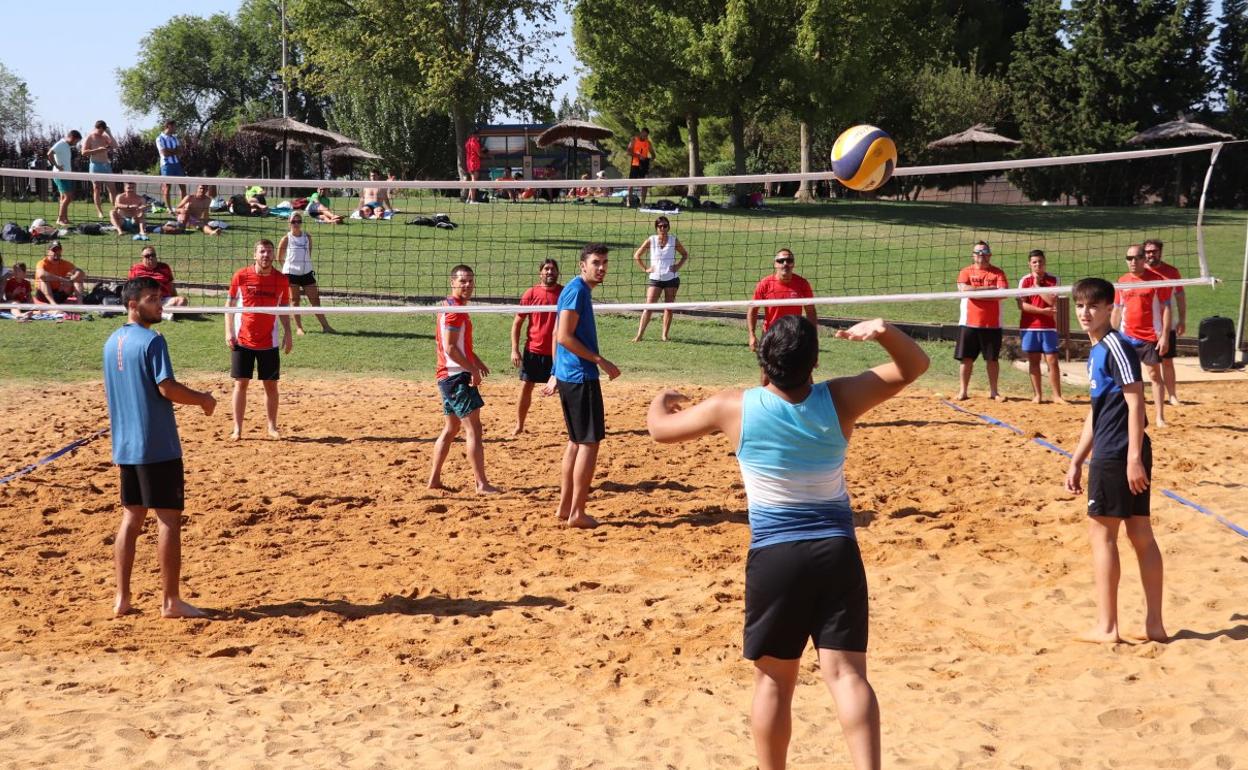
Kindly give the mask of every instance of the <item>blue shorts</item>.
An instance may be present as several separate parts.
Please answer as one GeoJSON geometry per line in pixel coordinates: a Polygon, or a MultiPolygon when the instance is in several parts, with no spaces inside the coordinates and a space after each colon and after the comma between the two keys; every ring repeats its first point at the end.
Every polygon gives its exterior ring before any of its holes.
{"type": "Polygon", "coordinates": [[[162,176],[185,176],[185,173],[179,160],[169,163],[161,163],[160,172],[162,176]]]}
{"type": "Polygon", "coordinates": [[[72,194],[74,189],[74,183],[72,180],[58,179],[54,179],[53,181],[58,192],[65,195],[72,194]]]}
{"type": "Polygon", "coordinates": [[[106,161],[104,162],[89,161],[89,173],[112,173],[111,162],[106,161]]]}
{"type": "Polygon", "coordinates": [[[1032,329],[1022,331],[1021,340],[1021,347],[1024,352],[1033,353],[1057,354],[1059,338],[1056,330],[1050,329],[1032,329]]]}
{"type": "Polygon", "coordinates": [[[438,380],[437,384],[443,401],[443,411],[445,415],[453,415],[461,419],[484,406],[484,402],[478,389],[471,385],[471,375],[467,372],[463,372],[438,380]]]}

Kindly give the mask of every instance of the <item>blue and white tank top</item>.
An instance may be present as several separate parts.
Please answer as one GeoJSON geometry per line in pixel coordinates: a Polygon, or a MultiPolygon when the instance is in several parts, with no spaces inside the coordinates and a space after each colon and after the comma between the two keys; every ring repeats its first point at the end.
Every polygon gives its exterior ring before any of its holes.
{"type": "Polygon", "coordinates": [[[310,255],[309,235],[306,232],[299,236],[287,234],[287,248],[281,272],[287,275],[306,275],[313,270],[310,255]]]}
{"type": "Polygon", "coordinates": [[[852,511],[843,473],[847,445],[827,382],[817,383],[803,403],[793,404],[760,386],[743,393],[741,434],[737,457],[746,490],[752,549],[787,542],[835,537],[855,538],[852,511]]]}
{"type": "Polygon", "coordinates": [[[659,281],[671,280],[677,276],[673,268],[676,260],[676,244],[677,240],[674,235],[669,235],[665,246],[659,246],[659,235],[652,235],[650,239],[650,266],[649,279],[659,281]]]}

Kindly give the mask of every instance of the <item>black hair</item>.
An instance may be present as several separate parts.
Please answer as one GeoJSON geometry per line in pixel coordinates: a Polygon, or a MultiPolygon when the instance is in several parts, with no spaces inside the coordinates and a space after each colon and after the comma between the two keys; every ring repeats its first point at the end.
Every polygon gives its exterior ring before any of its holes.
{"type": "Polygon", "coordinates": [[[553,265],[558,272],[559,270],[559,264],[555,259],[551,258],[544,259],[539,268],[539,271],[547,265],[553,265]]]}
{"type": "Polygon", "coordinates": [[[786,391],[793,390],[810,382],[811,374],[818,358],[818,341],[816,328],[804,315],[794,314],[780,317],[765,333],[757,350],[757,360],[769,382],[786,391]]]}
{"type": "Polygon", "coordinates": [[[1074,300],[1078,303],[1110,303],[1114,301],[1115,291],[1113,284],[1103,278],[1089,277],[1077,281],[1073,287],[1072,293],[1074,300]]]}
{"type": "Polygon", "coordinates": [[[94,125],[94,128],[98,129],[102,129],[106,131],[108,130],[108,126],[104,120],[97,120],[94,125]]]}
{"type": "Polygon", "coordinates": [[[670,227],[670,220],[665,216],[659,216],[655,219],[654,226],[657,228],[661,224],[666,224],[670,227]]]}
{"type": "Polygon", "coordinates": [[[1047,258],[1044,251],[1037,248],[1030,251],[1028,255],[1029,259],[1033,257],[1040,257],[1047,260],[1047,258]]]}
{"type": "Polygon", "coordinates": [[[23,262],[17,262],[12,266],[12,270],[15,271],[20,270],[24,271],[28,271],[27,265],[23,262]]]}
{"type": "Polygon", "coordinates": [[[470,266],[461,263],[453,267],[450,271],[449,275],[453,278],[456,273],[465,272],[475,275],[475,271],[470,266]]]}
{"type": "Polygon", "coordinates": [[[128,308],[131,302],[137,302],[143,293],[150,290],[160,290],[160,284],[153,278],[144,276],[130,279],[125,283],[122,292],[122,305],[128,308]]]}
{"type": "Polygon", "coordinates": [[[81,133],[77,130],[70,130],[67,135],[71,140],[77,141],[81,139],[81,133]]]}
{"type": "Polygon", "coordinates": [[[579,260],[580,262],[584,262],[590,255],[596,254],[606,256],[609,254],[609,247],[602,243],[589,243],[581,250],[579,260]]]}
{"type": "Polygon", "coordinates": [[[1150,245],[1153,245],[1159,248],[1164,248],[1164,243],[1159,239],[1155,238],[1151,238],[1144,241],[1143,244],[1146,247],[1150,245]]]}

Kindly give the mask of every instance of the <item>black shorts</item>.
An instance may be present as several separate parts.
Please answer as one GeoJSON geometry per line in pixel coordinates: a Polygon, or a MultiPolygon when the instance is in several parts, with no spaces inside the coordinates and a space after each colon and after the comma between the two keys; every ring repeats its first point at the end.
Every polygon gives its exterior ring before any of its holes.
{"type": "Polygon", "coordinates": [[[316,285],[316,279],[314,270],[304,274],[286,274],[290,284],[296,286],[303,286],[316,285]]]}
{"type": "Polygon", "coordinates": [[[1177,330],[1171,329],[1168,334],[1168,351],[1160,358],[1167,359],[1172,359],[1176,357],[1177,339],[1177,330]]]}
{"type": "Polygon", "coordinates": [[[977,358],[982,355],[985,361],[998,361],[1002,344],[1002,328],[983,328],[964,326],[960,326],[958,338],[955,347],[954,357],[959,360],[977,358]]]}
{"type": "Polygon", "coordinates": [[[139,506],[151,509],[168,509],[180,511],[184,509],[184,478],[183,459],[175,459],[156,463],[132,465],[119,465],[120,477],[120,497],[123,506],[139,506]]]}
{"type": "Polygon", "coordinates": [[[1161,364],[1161,357],[1157,351],[1156,347],[1156,343],[1140,340],[1133,338],[1128,338],[1137,355],[1142,366],[1155,366],[1161,364]]]}
{"type": "Polygon", "coordinates": [[[42,290],[36,289],[34,293],[35,302],[40,302],[60,305],[65,304],[72,294],[70,292],[66,292],[55,289],[51,289],[52,298],[48,299],[42,290]]]}
{"type": "Polygon", "coordinates": [[[629,178],[632,179],[645,178],[648,174],[650,167],[650,159],[641,159],[638,165],[630,166],[629,178]]]}
{"type": "Polygon", "coordinates": [[[746,565],[744,657],[753,661],[765,656],[788,660],[801,657],[808,640],[813,640],[816,648],[866,653],[868,638],[868,594],[866,576],[857,542],[848,536],[819,539],[781,543],[749,551],[746,565]]]}
{"type": "MultiPolygon", "coordinates": [[[[1099,461],[1094,459],[1089,463],[1088,476],[1088,515],[1124,518],[1150,515],[1150,487],[1139,494],[1132,493],[1128,485],[1126,460],[1110,459],[1099,461]]],[[[1151,482],[1152,469],[1151,442],[1145,441],[1142,453],[1143,463],[1151,482]]]]}
{"type": "Polygon", "coordinates": [[[599,379],[593,379],[578,383],[558,381],[557,385],[566,425],[570,440],[577,444],[599,443],[605,437],[605,412],[599,379]]]}
{"type": "Polygon", "coordinates": [[[680,285],[680,280],[679,275],[670,279],[665,280],[649,279],[648,282],[648,286],[653,288],[668,289],[677,289],[680,285]]]}
{"type": "Polygon", "coordinates": [[[235,344],[231,356],[231,377],[235,379],[253,379],[253,370],[258,380],[280,380],[280,357],[278,348],[255,350],[235,344]]]}
{"type": "Polygon", "coordinates": [[[550,378],[553,367],[553,356],[538,354],[526,349],[523,354],[519,376],[522,381],[541,383],[547,382],[550,378]]]}

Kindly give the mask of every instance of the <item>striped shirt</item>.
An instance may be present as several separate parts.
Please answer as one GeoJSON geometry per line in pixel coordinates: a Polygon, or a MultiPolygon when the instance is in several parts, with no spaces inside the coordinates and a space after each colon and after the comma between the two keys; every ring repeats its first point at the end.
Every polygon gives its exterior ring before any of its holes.
{"type": "Polygon", "coordinates": [[[156,143],[159,150],[165,150],[168,154],[161,157],[161,165],[167,165],[179,162],[177,151],[180,145],[179,140],[172,134],[163,131],[157,138],[156,143]]]}

